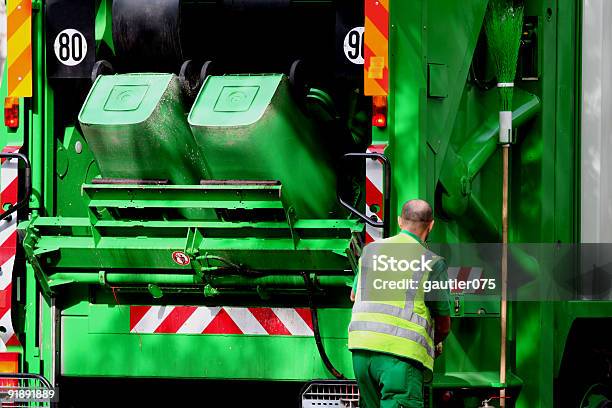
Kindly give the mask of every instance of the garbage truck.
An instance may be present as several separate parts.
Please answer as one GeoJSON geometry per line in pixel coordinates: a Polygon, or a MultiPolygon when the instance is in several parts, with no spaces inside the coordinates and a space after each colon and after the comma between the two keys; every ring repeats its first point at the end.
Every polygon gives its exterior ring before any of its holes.
{"type": "MultiPolygon", "coordinates": [[[[505,230],[510,243],[562,246],[609,240],[609,148],[604,106],[609,95],[596,92],[611,77],[604,64],[610,43],[601,30],[612,11],[605,1],[525,0],[512,115],[513,139],[508,162],[499,146],[497,82],[484,29],[488,0],[7,0],[8,59],[1,87],[5,122],[1,128],[1,251],[0,382],[7,387],[36,388],[57,392],[57,398],[37,402],[68,407],[179,405],[357,407],[359,398],[346,339],[352,304],[349,297],[363,245],[398,232],[397,217],[405,200],[419,197],[433,204],[436,224],[429,242],[441,246],[501,243],[505,230]],[[502,173],[507,175],[508,195],[503,194],[502,173]],[[507,229],[502,228],[502,209],[508,214],[507,229]]],[[[485,298],[466,290],[451,291],[452,332],[424,388],[427,407],[604,407],[611,403],[612,293],[606,280],[586,279],[570,264],[571,277],[602,289],[594,296],[581,291],[559,300],[511,301],[498,294],[485,298]]],[[[495,267],[449,256],[449,277],[467,281],[493,275],[495,267]]],[[[537,263],[531,277],[556,273],[554,268],[537,263]]]]}

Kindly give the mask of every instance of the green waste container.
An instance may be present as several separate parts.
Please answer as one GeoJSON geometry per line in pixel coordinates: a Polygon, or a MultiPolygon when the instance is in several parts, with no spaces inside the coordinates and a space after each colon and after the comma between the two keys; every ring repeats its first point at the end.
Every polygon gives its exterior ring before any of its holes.
{"type": "Polygon", "coordinates": [[[206,177],[206,166],[188,125],[178,79],[174,74],[141,73],[106,76],[99,76],[93,85],[79,114],[79,119],[85,138],[97,161],[102,177],[111,178],[157,180],[167,180],[173,184],[199,184],[200,180],[206,177]]]}
{"type": "Polygon", "coordinates": [[[277,180],[282,182],[282,193],[293,207],[300,218],[327,218],[337,215],[338,209],[336,194],[336,176],[328,149],[331,144],[314,126],[311,120],[301,110],[292,97],[287,78],[279,74],[241,75],[209,76],[203,85],[188,116],[188,121],[196,140],[207,163],[211,178],[219,180],[277,180]]]}

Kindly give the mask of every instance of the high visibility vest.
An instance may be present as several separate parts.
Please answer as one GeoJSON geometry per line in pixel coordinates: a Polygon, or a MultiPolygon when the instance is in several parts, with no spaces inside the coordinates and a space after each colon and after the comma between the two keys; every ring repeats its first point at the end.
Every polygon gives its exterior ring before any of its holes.
{"type": "MultiPolygon", "coordinates": [[[[433,370],[435,346],[433,341],[434,335],[434,327],[430,313],[424,301],[423,283],[429,278],[429,271],[411,272],[411,279],[419,282],[417,290],[407,289],[405,301],[365,301],[361,299],[361,281],[363,274],[359,274],[356,297],[352,313],[348,336],[348,347],[352,350],[356,349],[367,350],[395,355],[403,358],[407,358],[420,362],[426,369],[433,370]]],[[[426,256],[434,259],[432,263],[440,259],[420,244],[417,240],[405,233],[400,234],[377,242],[377,244],[392,243],[402,243],[413,244],[412,249],[416,249],[426,256]]]]}

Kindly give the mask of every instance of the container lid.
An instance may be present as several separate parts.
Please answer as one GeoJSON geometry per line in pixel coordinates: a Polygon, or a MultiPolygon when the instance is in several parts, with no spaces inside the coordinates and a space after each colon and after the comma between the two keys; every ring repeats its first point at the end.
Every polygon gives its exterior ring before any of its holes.
{"type": "Polygon", "coordinates": [[[149,118],[160,101],[172,78],[173,74],[128,74],[105,76],[98,76],[91,89],[79,114],[79,121],[83,124],[116,125],[135,124],[143,122],[149,118]]]}
{"type": "Polygon", "coordinates": [[[266,75],[243,75],[209,76],[203,85],[189,114],[188,121],[191,126],[198,127],[230,127],[250,125],[258,121],[264,114],[278,88],[283,76],[279,73],[266,75]]]}

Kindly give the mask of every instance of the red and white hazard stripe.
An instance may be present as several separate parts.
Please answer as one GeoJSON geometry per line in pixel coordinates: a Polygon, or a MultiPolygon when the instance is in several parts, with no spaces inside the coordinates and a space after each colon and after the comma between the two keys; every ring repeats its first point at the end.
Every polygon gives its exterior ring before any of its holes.
{"type": "Polygon", "coordinates": [[[227,334],[260,335],[313,336],[313,327],[309,308],[263,308],[229,307],[181,306],[130,306],[130,332],[143,334],[152,333],[163,334],[227,334]]]}
{"type": "MultiPolygon", "coordinates": [[[[462,281],[465,282],[478,280],[482,278],[483,269],[479,267],[449,267],[447,272],[450,280],[455,280],[458,282],[462,281]]],[[[456,288],[452,289],[450,293],[480,293],[484,291],[479,287],[483,285],[478,285],[478,289],[474,289],[474,284],[469,289],[463,290],[456,288]]]]}
{"type": "MultiPolygon", "coordinates": [[[[17,212],[14,212],[10,217],[0,222],[0,327],[4,327],[5,331],[0,331],[0,351],[6,351],[8,346],[20,344],[13,329],[11,314],[12,282],[12,276],[17,244],[17,212]]],[[[15,205],[18,198],[18,163],[17,159],[2,160],[0,176],[0,205],[3,207],[8,204],[15,205]]],[[[3,153],[13,153],[19,150],[20,146],[8,146],[3,149],[3,153]]]]}
{"type": "MultiPolygon", "coordinates": [[[[366,162],[366,194],[365,198],[366,204],[366,209],[365,213],[367,217],[371,217],[375,215],[378,221],[382,221],[383,215],[383,164],[378,160],[372,160],[368,159],[366,162]]],[[[383,238],[383,229],[366,225],[366,244],[383,238]]],[[[376,153],[383,154],[387,144],[378,144],[376,145],[371,145],[367,150],[368,153],[376,153]]]]}

